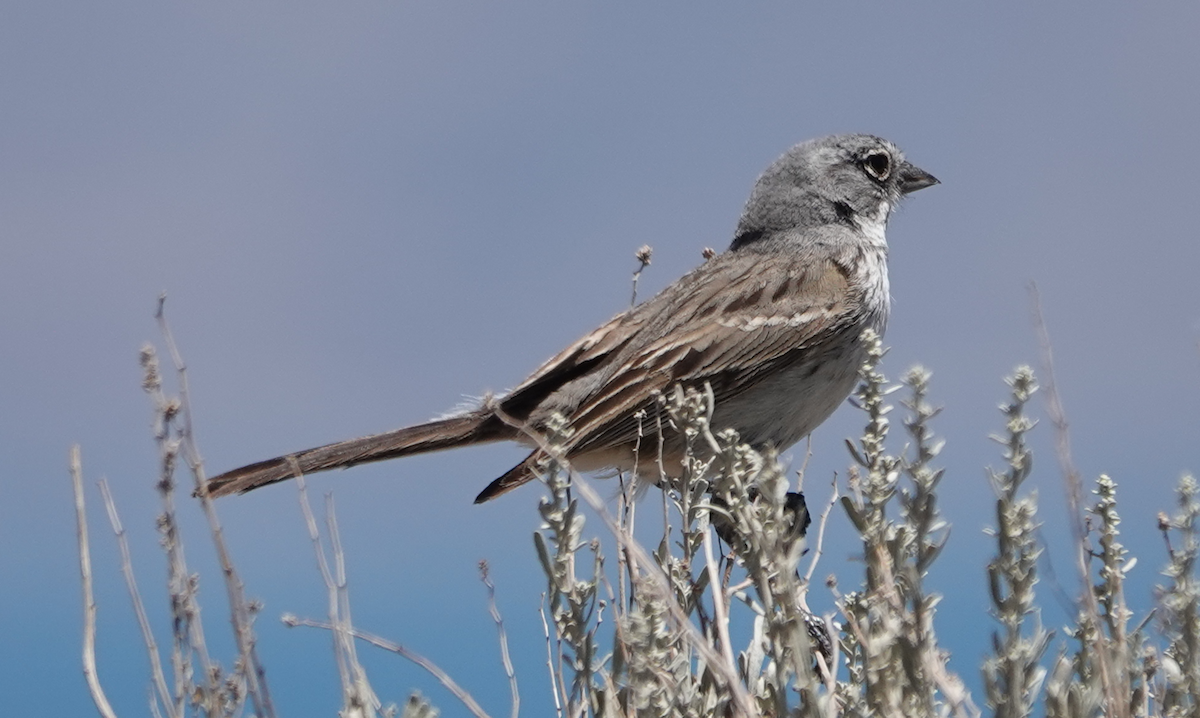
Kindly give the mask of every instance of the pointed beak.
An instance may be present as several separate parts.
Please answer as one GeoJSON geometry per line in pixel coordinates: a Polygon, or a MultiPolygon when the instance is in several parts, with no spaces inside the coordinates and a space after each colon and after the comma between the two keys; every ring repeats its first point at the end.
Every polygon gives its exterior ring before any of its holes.
{"type": "Polygon", "coordinates": [[[899,177],[899,189],[904,195],[941,183],[936,177],[906,161],[901,166],[899,177]]]}

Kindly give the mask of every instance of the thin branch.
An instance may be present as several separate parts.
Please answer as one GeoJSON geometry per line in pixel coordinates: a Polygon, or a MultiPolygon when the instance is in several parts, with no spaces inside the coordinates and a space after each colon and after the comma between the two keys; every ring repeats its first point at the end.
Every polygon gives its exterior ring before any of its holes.
{"type": "Polygon", "coordinates": [[[157,700],[154,688],[148,686],[147,691],[147,695],[148,703],[151,715],[152,718],[163,718],[159,708],[159,701],[157,700]]]}
{"type": "Polygon", "coordinates": [[[91,695],[99,713],[105,718],[116,718],[116,714],[109,702],[99,681],[95,653],[97,607],[94,598],[90,551],[82,478],[82,471],[80,451],[78,444],[71,447],[69,463],[74,495],[77,520],[77,534],[80,556],[80,566],[84,608],[83,646],[82,653],[83,670],[91,695]]]}
{"type": "Polygon", "coordinates": [[[344,559],[331,496],[326,497],[327,524],[335,568],[331,571],[316,520],[308,498],[305,478],[294,458],[290,457],[298,487],[299,501],[327,593],[329,622],[332,627],[333,648],[342,688],[345,715],[355,715],[367,709],[374,716],[382,706],[370,684],[364,669],[358,660],[352,634],[352,625],[344,563],[344,559]]]}
{"type": "Polygon", "coordinates": [[[194,438],[186,366],[175,342],[164,312],[166,295],[162,294],[159,299],[156,316],[162,336],[172,360],[178,379],[182,419],[181,436],[183,449],[195,483],[195,491],[204,512],[224,576],[234,636],[239,652],[247,662],[246,676],[248,683],[248,692],[254,704],[256,715],[273,718],[275,714],[266,681],[265,670],[258,658],[255,640],[251,626],[251,612],[244,593],[244,586],[235,568],[207,488],[207,481],[203,464],[194,438]]]}
{"type": "MultiPolygon", "coordinates": [[[[1039,291],[1036,284],[1031,282],[1029,287],[1034,325],[1037,333],[1042,362],[1042,383],[1045,391],[1047,411],[1055,430],[1056,455],[1067,486],[1072,526],[1081,547],[1086,535],[1081,512],[1083,489],[1081,476],[1073,461],[1070,445],[1069,426],[1055,379],[1052,346],[1043,315],[1039,291]]],[[[1086,571],[1082,576],[1087,580],[1086,571]]]]}
{"type": "Polygon", "coordinates": [[[835,472],[832,484],[832,490],[830,499],[820,517],[818,525],[817,539],[809,567],[804,578],[804,583],[808,586],[823,553],[823,544],[827,524],[831,511],[836,504],[840,496],[837,484],[837,476],[835,472]]]}
{"type": "Polygon", "coordinates": [[[639,279],[642,272],[646,267],[650,265],[653,249],[648,245],[644,245],[635,252],[635,257],[639,263],[638,268],[633,272],[632,281],[632,287],[631,306],[636,306],[637,302],[637,292],[639,279]]]}
{"type": "MultiPolygon", "coordinates": [[[[468,710],[478,718],[490,718],[469,693],[458,685],[449,675],[430,660],[397,643],[355,628],[349,628],[351,635],[378,647],[406,658],[431,674],[448,690],[459,699],[468,710]]],[[[333,624],[309,619],[303,619],[290,615],[284,615],[281,620],[287,627],[310,627],[328,630],[335,630],[333,624]]]]}
{"type": "Polygon", "coordinates": [[[556,714],[561,718],[563,714],[563,702],[559,694],[565,692],[555,668],[553,646],[548,623],[545,613],[546,594],[543,592],[539,606],[539,612],[546,640],[547,660],[547,665],[552,683],[552,694],[555,702],[556,714]]]}
{"type": "MultiPolygon", "coordinates": [[[[1074,464],[1070,446],[1069,425],[1057,386],[1054,370],[1052,345],[1044,319],[1039,291],[1035,282],[1029,284],[1033,318],[1042,358],[1042,383],[1045,391],[1047,411],[1055,430],[1056,455],[1067,486],[1071,525],[1074,534],[1077,569],[1083,585],[1082,592],[1084,609],[1088,617],[1098,629],[1101,624],[1099,607],[1092,587],[1088,564],[1087,531],[1083,516],[1083,483],[1080,473],[1074,464]]],[[[1101,632],[1096,630],[1094,653],[1106,698],[1113,709],[1120,711],[1128,701],[1115,688],[1112,678],[1112,670],[1101,632]]]]}
{"type": "MultiPolygon", "coordinates": [[[[98,483],[118,545],[121,556],[122,571],[143,637],[151,667],[153,682],[159,699],[166,708],[168,718],[175,718],[178,714],[165,678],[159,651],[136,581],[132,566],[131,555],[126,534],[121,521],[107,482],[101,479],[98,483]]],[[[152,705],[154,694],[151,693],[152,705]]]]}
{"type": "Polygon", "coordinates": [[[729,615],[718,572],[717,563],[712,546],[712,530],[707,521],[703,527],[702,544],[705,555],[705,563],[711,589],[714,615],[713,624],[719,638],[722,653],[726,661],[728,670],[736,674],[735,654],[733,650],[729,633],[729,615]]]}
{"type": "Polygon", "coordinates": [[[482,581],[487,588],[489,611],[497,627],[503,667],[510,684],[510,690],[512,698],[512,718],[517,718],[519,714],[520,699],[517,680],[509,652],[509,648],[503,620],[496,603],[494,584],[490,581],[488,565],[486,561],[480,561],[479,568],[482,581]]]}
{"type": "Polygon", "coordinates": [[[342,628],[339,619],[337,587],[328,563],[315,516],[308,501],[306,479],[292,457],[294,477],[297,483],[299,502],[323,582],[326,588],[328,605],[327,612],[331,623],[334,627],[332,634],[336,661],[341,681],[344,700],[349,700],[352,689],[352,682],[342,649],[342,628]]]}
{"type": "MultiPolygon", "coordinates": [[[[213,663],[207,649],[200,608],[196,600],[197,582],[187,569],[174,503],[175,473],[180,443],[173,427],[180,409],[179,400],[165,396],[157,353],[152,346],[145,345],[139,354],[143,372],[142,389],[151,397],[154,407],[153,435],[159,452],[159,475],[156,485],[162,504],[162,511],[157,522],[162,547],[167,559],[168,578],[167,582],[171,613],[171,662],[174,680],[173,713],[177,716],[184,715],[189,700],[209,710],[223,700],[223,695],[232,684],[221,685],[221,668],[213,663]],[[201,684],[194,681],[193,661],[196,657],[201,661],[201,684]]],[[[240,677],[240,666],[235,669],[235,678],[240,677]]],[[[240,687],[234,700],[240,701],[240,687]]]]}
{"type": "Polygon", "coordinates": [[[809,464],[813,456],[812,441],[811,434],[805,438],[805,455],[800,468],[797,472],[798,480],[797,490],[803,492],[803,482],[806,475],[809,464]]]}
{"type": "Polygon", "coordinates": [[[330,539],[330,544],[334,562],[338,609],[337,619],[340,623],[339,639],[348,669],[352,678],[354,691],[350,705],[357,707],[368,707],[374,712],[378,712],[383,705],[376,695],[367,678],[365,670],[357,658],[357,648],[352,636],[353,625],[346,570],[345,554],[340,538],[333,496],[330,492],[325,495],[326,526],[330,539]]]}

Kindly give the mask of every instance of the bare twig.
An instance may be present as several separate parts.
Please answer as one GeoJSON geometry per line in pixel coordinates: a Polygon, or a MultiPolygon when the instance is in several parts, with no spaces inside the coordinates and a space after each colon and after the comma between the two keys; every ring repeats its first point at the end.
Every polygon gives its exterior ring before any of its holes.
{"type": "Polygon", "coordinates": [[[648,245],[644,245],[635,252],[635,257],[639,263],[638,268],[634,271],[632,279],[632,288],[631,307],[637,304],[637,295],[638,281],[643,270],[650,265],[653,249],[648,245]]]}
{"type": "Polygon", "coordinates": [[[208,524],[224,577],[235,641],[247,664],[246,675],[249,695],[254,704],[256,714],[265,718],[274,718],[275,714],[266,681],[265,670],[257,656],[256,641],[251,626],[252,622],[250,606],[245,597],[244,586],[234,565],[208,491],[204,467],[195,440],[191,414],[186,366],[175,342],[164,312],[166,294],[160,295],[156,316],[162,336],[172,360],[178,378],[182,424],[180,430],[181,446],[194,479],[196,495],[199,499],[208,524]]]}
{"type": "MultiPolygon", "coordinates": [[[[157,692],[158,699],[166,709],[168,718],[176,718],[178,714],[165,678],[158,647],[148,619],[132,567],[131,555],[126,534],[118,514],[116,506],[106,481],[102,479],[98,483],[118,545],[121,556],[122,570],[147,651],[152,673],[153,684],[157,692]]],[[[155,693],[151,693],[151,704],[155,705],[154,697],[155,693]]]]}
{"type": "MultiPolygon", "coordinates": [[[[465,706],[476,718],[489,718],[489,716],[466,690],[462,688],[444,671],[428,659],[399,644],[371,633],[354,628],[349,628],[351,635],[378,647],[406,658],[431,674],[465,706]]],[[[304,619],[289,615],[284,615],[281,620],[287,627],[310,627],[328,630],[335,630],[331,623],[304,619]]]]}
{"type": "Polygon", "coordinates": [[[821,515],[818,524],[817,540],[813,552],[809,567],[804,576],[804,584],[809,585],[823,552],[824,537],[828,520],[833,507],[837,504],[840,494],[837,483],[837,476],[835,472],[833,479],[831,497],[821,515]]]}
{"type": "Polygon", "coordinates": [[[495,599],[495,588],[489,577],[489,568],[486,561],[480,561],[479,566],[482,581],[487,588],[489,611],[497,627],[503,667],[509,681],[512,700],[512,718],[516,718],[519,714],[520,699],[515,671],[510,656],[505,627],[495,599]]]}
{"type": "Polygon", "coordinates": [[[332,493],[325,495],[326,526],[330,539],[331,550],[334,561],[338,611],[337,619],[340,623],[342,629],[338,633],[342,648],[343,655],[353,681],[352,707],[366,707],[376,712],[382,707],[367,678],[365,670],[357,658],[357,649],[350,632],[353,627],[346,570],[345,553],[341,543],[332,493]]]}
{"type": "Polygon", "coordinates": [[[722,654],[726,660],[728,671],[736,673],[735,654],[733,650],[729,630],[729,615],[718,572],[717,563],[712,546],[712,530],[706,522],[703,526],[702,543],[705,556],[706,569],[712,589],[712,596],[714,616],[713,623],[718,635],[722,654]]]}
{"type": "MultiPolygon", "coordinates": [[[[630,491],[631,485],[636,476],[638,452],[637,448],[640,444],[641,437],[639,420],[639,427],[638,444],[635,448],[634,455],[634,469],[631,476],[630,482],[626,482],[624,471],[618,475],[619,486],[618,501],[618,516],[622,527],[632,531],[633,506],[635,502],[631,500],[630,491]]],[[[627,568],[623,552],[617,552],[617,567],[618,601],[614,603],[620,613],[628,612],[629,598],[626,588],[627,568]]]]}
{"type": "Polygon", "coordinates": [[[546,640],[547,660],[547,665],[552,683],[552,688],[551,692],[554,698],[556,714],[561,718],[563,714],[563,698],[559,698],[561,693],[565,698],[565,689],[562,685],[555,667],[553,646],[548,623],[545,612],[546,594],[543,592],[539,606],[539,612],[546,640]]]}
{"type": "MultiPolygon", "coordinates": [[[[1057,386],[1054,370],[1052,345],[1044,319],[1037,283],[1030,282],[1029,286],[1034,324],[1038,337],[1043,367],[1042,372],[1047,410],[1055,431],[1056,455],[1067,486],[1071,525],[1074,535],[1076,565],[1083,585],[1082,592],[1083,610],[1097,628],[1101,623],[1099,605],[1092,589],[1088,562],[1087,529],[1084,522],[1083,495],[1083,484],[1081,476],[1073,461],[1070,444],[1069,425],[1057,386]]],[[[1094,654],[1106,698],[1114,710],[1124,710],[1122,714],[1127,714],[1127,696],[1122,696],[1115,688],[1110,664],[1100,632],[1095,631],[1094,654]]]]}
{"type": "Polygon", "coordinates": [[[365,670],[357,658],[356,649],[351,632],[352,625],[344,563],[344,559],[331,496],[327,496],[326,515],[335,568],[331,570],[313,511],[308,499],[306,481],[295,459],[291,458],[293,474],[297,481],[300,505],[322,578],[327,590],[329,623],[332,627],[333,648],[342,686],[343,715],[359,715],[365,712],[375,716],[382,705],[369,683],[365,670]]]}
{"type": "Polygon", "coordinates": [[[800,468],[797,472],[798,482],[797,490],[802,492],[804,479],[806,475],[809,464],[813,456],[812,441],[811,433],[805,440],[805,454],[800,468]]]}
{"type": "Polygon", "coordinates": [[[116,718],[116,714],[109,702],[98,678],[95,650],[96,636],[96,621],[97,607],[94,599],[90,549],[86,517],[86,511],[82,481],[82,471],[80,451],[78,444],[71,447],[69,463],[74,495],[77,520],[77,534],[80,556],[80,566],[84,607],[83,647],[82,652],[83,670],[91,695],[99,713],[105,718],[116,718]]]}
{"type": "MultiPolygon", "coordinates": [[[[1042,363],[1042,383],[1045,391],[1047,411],[1055,430],[1056,455],[1067,486],[1072,526],[1078,543],[1081,548],[1086,536],[1086,529],[1083,523],[1082,504],[1083,489],[1081,476],[1073,461],[1070,445],[1069,425],[1057,386],[1054,372],[1053,351],[1041,306],[1040,295],[1036,284],[1031,282],[1029,286],[1034,324],[1038,337],[1042,363]]],[[[1082,576],[1087,580],[1086,571],[1082,576]]]]}
{"type": "Polygon", "coordinates": [[[316,519],[307,496],[307,489],[305,477],[292,457],[294,475],[298,491],[299,502],[309,536],[312,543],[319,570],[328,593],[328,612],[331,618],[337,615],[337,596],[336,585],[326,557],[316,519]]]}

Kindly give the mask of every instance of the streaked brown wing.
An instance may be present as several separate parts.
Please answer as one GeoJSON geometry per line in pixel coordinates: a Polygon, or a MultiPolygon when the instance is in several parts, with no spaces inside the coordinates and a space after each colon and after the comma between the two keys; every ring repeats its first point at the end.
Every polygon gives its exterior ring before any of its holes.
{"type": "Polygon", "coordinates": [[[520,421],[527,421],[531,414],[552,394],[568,383],[595,370],[597,366],[621,351],[637,333],[638,329],[644,324],[644,316],[635,309],[618,315],[568,347],[547,361],[504,397],[499,406],[509,416],[520,421]]]}
{"type": "Polygon", "coordinates": [[[677,307],[669,321],[655,329],[656,338],[623,358],[597,393],[585,400],[572,415],[576,436],[571,452],[634,442],[638,429],[637,410],[651,408],[652,394],[679,383],[697,385],[709,381],[718,403],[732,391],[740,390],[794,360],[802,353],[853,322],[860,300],[851,290],[846,271],[834,259],[809,260],[795,261],[786,273],[774,272],[765,276],[750,269],[736,272],[731,268],[719,277],[709,276],[715,290],[702,294],[684,292],[678,296],[693,299],[677,307]]]}

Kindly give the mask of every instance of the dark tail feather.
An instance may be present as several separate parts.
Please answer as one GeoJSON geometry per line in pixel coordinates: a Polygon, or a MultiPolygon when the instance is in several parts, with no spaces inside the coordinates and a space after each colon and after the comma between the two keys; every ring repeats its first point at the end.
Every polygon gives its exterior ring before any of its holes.
{"type": "Polygon", "coordinates": [[[305,474],[462,446],[511,438],[513,431],[489,415],[470,414],[404,428],[381,434],[340,442],[251,464],[222,474],[209,480],[206,485],[210,495],[216,497],[245,492],[273,483],[294,478],[296,465],[305,474]]]}
{"type": "Polygon", "coordinates": [[[535,470],[542,454],[538,451],[534,451],[519,464],[489,484],[476,498],[474,503],[480,504],[495,498],[524,484],[536,478],[535,470]]]}

